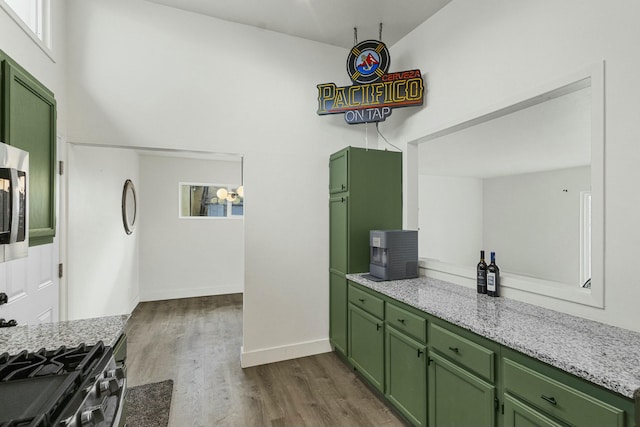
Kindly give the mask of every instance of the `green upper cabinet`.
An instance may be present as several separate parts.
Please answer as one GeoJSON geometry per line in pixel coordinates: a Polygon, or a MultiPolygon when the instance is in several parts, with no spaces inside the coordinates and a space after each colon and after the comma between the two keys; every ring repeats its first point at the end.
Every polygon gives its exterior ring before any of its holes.
{"type": "Polygon", "coordinates": [[[330,279],[330,316],[329,335],[333,347],[345,357],[348,352],[347,330],[348,308],[347,299],[346,274],[365,272],[369,271],[369,229],[401,229],[402,222],[402,153],[348,147],[331,155],[329,162],[329,215],[330,257],[329,261],[330,279]]]}
{"type": "Polygon", "coordinates": [[[331,212],[330,223],[331,245],[331,268],[346,274],[369,272],[369,231],[373,229],[402,229],[402,153],[396,152],[348,147],[330,156],[330,180],[329,187],[331,212]]]}
{"type": "Polygon", "coordinates": [[[34,246],[53,242],[55,234],[55,183],[56,149],[56,102],[53,94],[25,70],[0,51],[0,71],[1,75],[0,96],[0,141],[29,152],[29,245],[34,246]]]}
{"type": "Polygon", "coordinates": [[[348,190],[348,158],[349,150],[343,150],[337,153],[336,153],[330,157],[330,174],[329,193],[333,194],[346,191],[348,190]]]}
{"type": "Polygon", "coordinates": [[[348,199],[345,195],[332,197],[329,199],[330,214],[329,218],[330,222],[330,270],[345,274],[347,270],[348,236],[347,219],[348,221],[348,199]]]}

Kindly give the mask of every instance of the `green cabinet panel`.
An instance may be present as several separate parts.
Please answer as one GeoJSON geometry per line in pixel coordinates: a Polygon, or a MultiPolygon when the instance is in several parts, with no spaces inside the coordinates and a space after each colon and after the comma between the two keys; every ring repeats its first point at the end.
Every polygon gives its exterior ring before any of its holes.
{"type": "Polygon", "coordinates": [[[495,407],[496,387],[444,358],[432,353],[430,357],[430,361],[428,381],[429,385],[429,426],[466,427],[472,426],[481,427],[495,427],[495,407]]]}
{"type": "Polygon", "coordinates": [[[367,312],[380,319],[384,319],[384,301],[381,299],[364,290],[359,289],[353,282],[350,282],[348,293],[349,302],[367,312]]]}
{"type": "Polygon", "coordinates": [[[349,360],[358,371],[376,388],[381,392],[384,392],[384,325],[382,320],[375,317],[356,306],[349,304],[349,360]]]}
{"type": "Polygon", "coordinates": [[[509,395],[504,395],[504,427],[567,427],[564,425],[559,423],[533,408],[521,402],[509,395]]]}
{"type": "Polygon", "coordinates": [[[430,343],[433,348],[457,363],[486,379],[490,381],[496,380],[494,376],[495,354],[493,351],[465,338],[438,325],[430,323],[430,343]]]}
{"type": "Polygon", "coordinates": [[[390,402],[415,426],[427,426],[427,367],[426,346],[410,338],[401,332],[387,325],[385,335],[385,363],[386,395],[390,402]]]}
{"type": "MultiPolygon", "coordinates": [[[[369,271],[369,231],[373,229],[402,229],[402,153],[396,152],[348,147],[330,156],[330,205],[336,199],[344,197],[347,205],[346,246],[346,268],[344,273],[359,273],[369,271]]],[[[336,245],[331,245],[331,250],[335,249],[336,245]]]]}
{"type": "Polygon", "coordinates": [[[348,325],[347,312],[347,294],[348,290],[347,281],[344,274],[331,271],[330,275],[330,339],[332,344],[343,356],[347,356],[347,329],[348,325]]]}
{"type": "Polygon", "coordinates": [[[505,391],[518,397],[552,416],[569,424],[583,427],[600,426],[621,427],[625,425],[625,411],[611,405],[548,376],[529,368],[507,358],[503,358],[503,382],[505,391]]]}
{"type": "Polygon", "coordinates": [[[330,156],[330,174],[329,193],[331,194],[343,192],[348,190],[348,158],[349,150],[341,150],[341,151],[330,156]]]}
{"type": "Polygon", "coordinates": [[[0,140],[21,149],[29,152],[30,164],[29,179],[29,246],[52,243],[55,235],[55,224],[56,132],[56,102],[53,94],[26,71],[0,51],[1,88],[0,99],[0,140]]]}
{"type": "Polygon", "coordinates": [[[423,343],[426,342],[426,335],[427,323],[425,318],[416,315],[393,304],[387,304],[385,320],[396,329],[414,338],[423,343]]]}
{"type": "Polygon", "coordinates": [[[330,269],[336,271],[342,272],[343,274],[347,272],[348,237],[347,230],[348,198],[345,196],[331,197],[329,201],[330,213],[330,269]]]}

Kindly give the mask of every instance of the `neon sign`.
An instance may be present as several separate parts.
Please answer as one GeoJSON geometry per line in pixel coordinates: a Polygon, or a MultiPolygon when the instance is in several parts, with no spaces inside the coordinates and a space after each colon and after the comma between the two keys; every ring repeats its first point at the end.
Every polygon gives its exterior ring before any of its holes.
{"type": "Polygon", "coordinates": [[[346,123],[353,124],[384,121],[391,113],[393,108],[423,105],[424,85],[420,70],[416,69],[407,71],[388,73],[389,63],[389,53],[384,43],[373,40],[367,40],[358,44],[351,49],[347,61],[347,71],[354,85],[339,87],[333,83],[318,84],[318,104],[317,115],[323,115],[344,113],[346,123]]]}

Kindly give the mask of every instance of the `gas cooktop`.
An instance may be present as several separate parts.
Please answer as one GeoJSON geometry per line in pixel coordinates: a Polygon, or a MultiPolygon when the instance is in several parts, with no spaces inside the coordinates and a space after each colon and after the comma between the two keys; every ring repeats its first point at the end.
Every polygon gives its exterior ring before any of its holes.
{"type": "Polygon", "coordinates": [[[106,347],[101,341],[92,346],[81,345],[71,348],[61,347],[55,350],[42,349],[36,352],[24,351],[16,355],[0,354],[0,427],[29,426],[35,427],[56,426],[111,426],[118,411],[124,393],[125,383],[123,370],[116,367],[110,347],[106,347]]]}

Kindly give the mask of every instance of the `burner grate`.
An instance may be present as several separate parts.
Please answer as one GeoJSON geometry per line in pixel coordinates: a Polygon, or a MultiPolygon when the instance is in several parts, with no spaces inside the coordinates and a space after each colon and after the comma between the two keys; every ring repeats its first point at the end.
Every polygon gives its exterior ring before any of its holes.
{"type": "Polygon", "coordinates": [[[108,349],[100,342],[93,346],[80,345],[72,348],[63,347],[50,351],[43,349],[30,353],[25,351],[13,356],[6,354],[0,355],[0,427],[17,427],[28,426],[33,427],[50,426],[73,406],[73,402],[85,393],[86,382],[93,383],[96,369],[108,349]]]}

